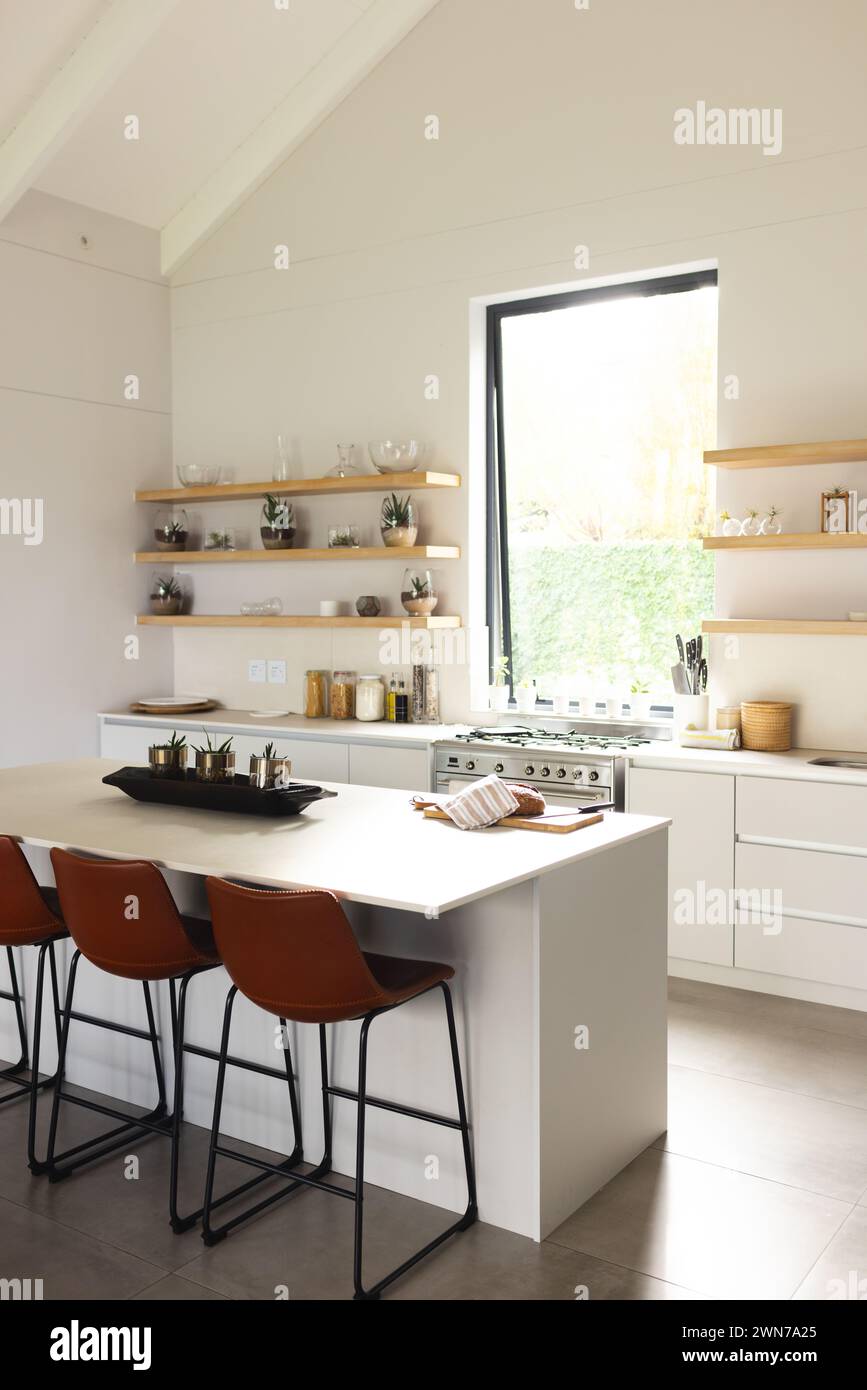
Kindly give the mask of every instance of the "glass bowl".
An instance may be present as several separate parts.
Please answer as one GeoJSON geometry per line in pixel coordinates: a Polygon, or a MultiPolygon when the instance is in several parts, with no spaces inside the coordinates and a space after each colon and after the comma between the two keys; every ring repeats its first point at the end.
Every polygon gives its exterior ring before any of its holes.
{"type": "Polygon", "coordinates": [[[187,463],[177,465],[178,479],[183,487],[207,487],[217,485],[221,473],[219,465],[207,464],[187,463]]]}
{"type": "Polygon", "coordinates": [[[368,443],[368,451],[375,469],[382,474],[409,472],[414,471],[420,463],[424,449],[423,444],[415,439],[403,442],[385,441],[373,441],[368,443]]]}

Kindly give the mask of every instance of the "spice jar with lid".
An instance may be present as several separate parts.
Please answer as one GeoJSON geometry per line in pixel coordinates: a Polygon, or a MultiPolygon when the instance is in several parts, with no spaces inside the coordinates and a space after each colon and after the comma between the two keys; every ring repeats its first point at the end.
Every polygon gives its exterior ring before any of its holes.
{"type": "Polygon", "coordinates": [[[385,717],[385,688],[382,678],[378,675],[360,675],[356,688],[356,718],[363,722],[373,722],[382,721],[385,717]]]}
{"type": "Polygon", "coordinates": [[[328,672],[319,670],[311,670],[306,672],[305,679],[305,717],[310,718],[326,718],[328,710],[328,672]]]}
{"type": "Polygon", "coordinates": [[[332,719],[345,720],[353,719],[355,712],[355,701],[356,673],[348,671],[334,671],[332,679],[330,697],[330,713],[332,719]]]}

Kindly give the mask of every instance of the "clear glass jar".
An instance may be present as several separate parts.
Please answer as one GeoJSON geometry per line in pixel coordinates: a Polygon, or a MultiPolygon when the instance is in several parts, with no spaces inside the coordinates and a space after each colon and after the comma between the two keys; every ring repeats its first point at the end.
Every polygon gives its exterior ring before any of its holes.
{"type": "Polygon", "coordinates": [[[328,672],[320,670],[308,670],[305,676],[305,717],[310,718],[325,718],[328,712],[328,672]]]}
{"type": "Polygon", "coordinates": [[[332,676],[330,696],[330,713],[332,719],[341,720],[348,720],[355,717],[355,708],[356,673],[347,671],[335,671],[332,676]]]}
{"type": "Polygon", "coordinates": [[[158,551],[176,552],[185,550],[189,537],[189,525],[187,515],[183,509],[167,508],[159,508],[156,513],[154,529],[154,541],[158,551]]]}
{"type": "Polygon", "coordinates": [[[406,611],[413,616],[429,616],[435,611],[438,601],[433,575],[429,570],[410,569],[405,570],[401,593],[401,600],[406,611]]]}
{"type": "Polygon", "coordinates": [[[377,722],[385,719],[385,688],[382,678],[378,675],[361,675],[356,686],[356,718],[363,722],[377,722]]]}

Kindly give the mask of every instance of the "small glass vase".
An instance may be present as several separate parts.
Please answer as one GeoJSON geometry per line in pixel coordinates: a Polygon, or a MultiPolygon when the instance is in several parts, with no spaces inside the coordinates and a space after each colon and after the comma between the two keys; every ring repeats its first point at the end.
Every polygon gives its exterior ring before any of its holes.
{"type": "Polygon", "coordinates": [[[189,536],[189,526],[186,512],[182,509],[168,509],[160,508],[156,514],[154,528],[154,540],[157,551],[180,552],[186,549],[189,536]]]}
{"type": "Polygon", "coordinates": [[[353,460],[353,455],[356,447],[354,443],[337,445],[338,463],[328,471],[327,476],[336,477],[351,477],[359,474],[360,470],[353,460]]]}
{"type": "Polygon", "coordinates": [[[407,569],[404,574],[401,595],[401,600],[406,611],[412,616],[426,617],[431,615],[437,607],[438,597],[431,571],[423,570],[407,569]]]}
{"type": "Polygon", "coordinates": [[[149,594],[150,607],[152,615],[159,617],[169,617],[179,615],[182,611],[184,603],[184,595],[182,587],[177,578],[171,573],[155,573],[152,577],[149,594]]]}
{"type": "Polygon", "coordinates": [[[393,494],[383,501],[380,526],[383,543],[388,547],[409,548],[415,546],[418,536],[418,513],[416,505],[411,497],[401,498],[393,494]]]}

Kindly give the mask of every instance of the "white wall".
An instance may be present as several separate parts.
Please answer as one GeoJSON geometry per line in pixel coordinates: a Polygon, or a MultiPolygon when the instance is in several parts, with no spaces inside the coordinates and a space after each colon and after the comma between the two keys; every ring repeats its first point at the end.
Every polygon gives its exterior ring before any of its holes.
{"type": "MultiPolygon", "coordinates": [[[[471,426],[470,310],[473,299],[714,260],[720,271],[720,373],[740,377],[740,399],[720,401],[719,446],[867,435],[864,383],[867,276],[864,271],[867,107],[863,77],[867,9],[860,0],[731,0],[593,0],[586,12],[563,0],[442,0],[436,9],[242,209],[180,270],[172,285],[176,459],[214,457],[235,478],[269,475],[274,431],[291,430],[307,475],[331,466],[336,441],[413,433],[434,442],[433,464],[463,473],[474,485],[453,496],[421,495],[427,539],[464,545],[463,562],[441,566],[445,608],[479,622],[478,558],[483,516],[475,503],[484,458],[471,426]],[[783,153],[770,158],[754,147],[680,147],[673,142],[673,111],[700,101],[783,109],[783,153]],[[590,271],[578,277],[572,259],[578,242],[591,247],[590,271]],[[431,372],[442,377],[439,402],[424,399],[424,379],[431,372]],[[273,247],[290,246],[292,269],[273,269],[273,247]],[[427,115],[441,119],[440,141],[423,138],[427,115]]],[[[801,704],[801,742],[867,748],[867,641],[774,638],[742,641],[739,660],[714,659],[723,698],[792,694],[801,704]]],[[[806,554],[723,558],[719,573],[719,614],[836,615],[867,604],[867,572],[860,556],[806,554]]],[[[243,675],[247,656],[286,654],[294,667],[376,661],[375,639],[274,636],[251,651],[247,635],[224,632],[216,640],[176,633],[178,679],[240,703],[262,703],[243,675]]],[[[385,564],[356,573],[337,565],[232,573],[195,576],[202,609],[276,591],[296,613],[323,598],[378,591],[396,603],[399,571],[385,564]]],[[[791,526],[814,525],[818,491],[837,469],[721,476],[719,505],[778,502],[791,526]]],[[[308,503],[314,544],[337,513],[373,528],[376,507],[308,503]]],[[[448,718],[468,712],[469,677],[457,670],[446,683],[448,718]]],[[[839,481],[867,477],[863,467],[839,471],[839,481]]]]}
{"type": "Polygon", "coordinates": [[[171,685],[171,647],[164,633],[144,634],[138,661],[124,659],[124,638],[135,633],[134,616],[142,604],[149,576],[136,571],[130,556],[144,538],[132,495],[134,487],[165,483],[170,475],[170,347],[168,289],[159,277],[158,235],[146,229],[31,191],[0,226],[0,498],[42,499],[44,510],[43,544],[27,546],[20,535],[0,535],[0,622],[2,626],[0,697],[0,765],[94,755],[98,749],[96,711],[171,685]],[[137,373],[141,383],[138,403],[124,400],[124,377],[137,373]]]}

